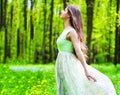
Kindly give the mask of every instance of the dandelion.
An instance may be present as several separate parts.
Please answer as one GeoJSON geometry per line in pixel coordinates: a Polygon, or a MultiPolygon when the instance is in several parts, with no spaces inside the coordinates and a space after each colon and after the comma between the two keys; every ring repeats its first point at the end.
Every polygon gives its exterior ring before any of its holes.
{"type": "Polygon", "coordinates": [[[30,94],[30,95],[34,94],[34,92],[33,90],[30,94]]]}
{"type": "Polygon", "coordinates": [[[44,93],[46,94],[44,95],[48,95],[48,92],[46,88],[44,93]]]}
{"type": "Polygon", "coordinates": [[[2,89],[1,94],[3,94],[7,92],[7,90],[6,89],[2,89]]]}
{"type": "Polygon", "coordinates": [[[46,82],[46,80],[42,80],[41,84],[47,83],[46,82]]]}
{"type": "Polygon", "coordinates": [[[34,89],[37,87],[35,86],[31,87],[34,89]]]}
{"type": "Polygon", "coordinates": [[[40,91],[36,91],[36,95],[40,95],[42,93],[40,91]]]}

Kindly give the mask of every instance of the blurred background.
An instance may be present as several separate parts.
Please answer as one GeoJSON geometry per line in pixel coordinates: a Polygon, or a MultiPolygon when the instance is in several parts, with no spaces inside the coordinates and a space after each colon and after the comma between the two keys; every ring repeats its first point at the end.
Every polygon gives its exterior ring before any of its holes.
{"type": "Polygon", "coordinates": [[[120,63],[120,9],[119,11],[120,5],[120,1],[118,0],[1,0],[0,3],[0,62],[3,63],[17,61],[21,62],[38,63],[46,63],[53,62],[56,58],[58,52],[56,44],[56,40],[59,35],[63,31],[64,27],[63,21],[60,19],[60,15],[61,11],[65,8],[67,4],[72,4],[77,6],[80,8],[82,15],[84,27],[84,33],[85,37],[84,38],[85,42],[88,47],[89,50],[88,55],[90,59],[88,63],[92,63],[111,62],[115,64],[120,63]]]}

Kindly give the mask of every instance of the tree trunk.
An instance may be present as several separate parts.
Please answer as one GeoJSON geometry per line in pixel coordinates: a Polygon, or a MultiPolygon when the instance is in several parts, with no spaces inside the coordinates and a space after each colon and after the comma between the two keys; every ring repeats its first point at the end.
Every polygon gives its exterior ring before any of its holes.
{"type": "MultiPolygon", "coordinates": [[[[110,55],[111,55],[111,38],[112,30],[111,32],[112,24],[110,21],[110,27],[109,25],[110,28],[108,37],[107,41],[108,39],[109,43],[108,46],[109,44],[107,51],[108,49],[108,55],[106,56],[107,60],[107,62],[111,62],[112,60],[110,59],[112,59],[110,55]]],[[[111,18],[109,20],[111,21],[112,18],[110,17],[111,15],[111,11],[110,13],[112,5],[112,0],[109,1],[109,7],[108,5],[109,10],[108,11],[108,16],[111,18]]]]}
{"type": "Polygon", "coordinates": [[[11,7],[11,13],[10,24],[10,25],[12,29],[12,25],[13,15],[13,4],[11,7]]]}
{"type": "Polygon", "coordinates": [[[68,1],[69,3],[69,0],[63,0],[63,4],[64,10],[66,8],[67,4],[68,1]]]}
{"type": "Polygon", "coordinates": [[[49,52],[50,56],[49,61],[51,62],[53,59],[52,53],[53,49],[52,48],[53,44],[52,39],[52,33],[53,21],[53,15],[54,11],[53,13],[54,5],[54,0],[52,0],[51,3],[51,11],[50,24],[50,28],[49,41],[49,52]]]}
{"type": "MultiPolygon", "coordinates": [[[[88,55],[90,58],[90,48],[92,35],[93,19],[93,15],[94,5],[94,0],[86,0],[87,8],[87,46],[89,50],[88,55]]],[[[90,60],[89,59],[88,64],[90,64],[90,60]]]]}
{"type": "Polygon", "coordinates": [[[46,20],[46,16],[47,12],[46,7],[46,0],[45,0],[44,4],[45,2],[44,7],[44,30],[43,37],[42,50],[42,62],[45,63],[45,53],[46,41],[46,35],[47,29],[46,25],[47,27],[46,20]]]}
{"type": "Polygon", "coordinates": [[[3,21],[2,22],[4,23],[2,23],[4,27],[5,31],[5,38],[4,51],[4,64],[6,62],[6,58],[10,56],[8,56],[9,51],[8,48],[9,50],[8,45],[8,39],[7,35],[8,35],[6,23],[6,14],[7,4],[7,0],[6,0],[3,2],[4,4],[3,8],[4,6],[3,11],[3,15],[2,19],[3,21]]]}
{"type": "Polygon", "coordinates": [[[24,30],[28,29],[27,28],[27,0],[24,0],[24,30]]]}
{"type": "Polygon", "coordinates": [[[31,0],[31,10],[30,23],[31,26],[30,29],[31,27],[30,31],[30,35],[31,41],[34,37],[34,26],[32,20],[32,14],[34,2],[34,0],[31,0]]]}
{"type": "Polygon", "coordinates": [[[17,34],[17,58],[20,54],[20,31],[18,27],[17,34]]]}
{"type": "MultiPolygon", "coordinates": [[[[115,37],[115,50],[114,61],[114,65],[117,65],[117,63],[120,63],[120,26],[118,22],[120,18],[119,17],[117,14],[116,19],[116,27],[115,34],[116,32],[115,37]]],[[[120,5],[120,0],[117,0],[116,5],[116,13],[118,14],[119,13],[120,5]]]]}
{"type": "Polygon", "coordinates": [[[0,0],[0,31],[2,27],[2,23],[3,13],[3,0],[0,0]]]}

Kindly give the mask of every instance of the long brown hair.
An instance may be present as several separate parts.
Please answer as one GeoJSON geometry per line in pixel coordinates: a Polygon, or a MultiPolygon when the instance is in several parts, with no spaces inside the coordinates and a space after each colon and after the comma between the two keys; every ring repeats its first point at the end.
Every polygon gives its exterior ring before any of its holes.
{"type": "Polygon", "coordinates": [[[83,27],[82,18],[79,8],[76,7],[72,5],[67,5],[68,13],[70,16],[70,22],[72,26],[76,31],[78,35],[78,39],[80,40],[80,47],[83,53],[86,60],[88,59],[87,52],[88,48],[87,47],[84,43],[84,34],[83,27]]]}

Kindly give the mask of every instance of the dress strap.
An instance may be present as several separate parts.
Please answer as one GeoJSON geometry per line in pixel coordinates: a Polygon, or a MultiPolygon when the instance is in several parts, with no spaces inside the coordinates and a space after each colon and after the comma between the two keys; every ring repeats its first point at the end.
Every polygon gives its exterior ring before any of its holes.
{"type": "Polygon", "coordinates": [[[70,32],[75,32],[77,31],[73,28],[69,29],[68,29],[66,33],[66,35],[70,32]]]}

